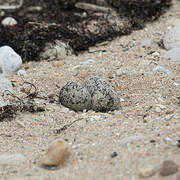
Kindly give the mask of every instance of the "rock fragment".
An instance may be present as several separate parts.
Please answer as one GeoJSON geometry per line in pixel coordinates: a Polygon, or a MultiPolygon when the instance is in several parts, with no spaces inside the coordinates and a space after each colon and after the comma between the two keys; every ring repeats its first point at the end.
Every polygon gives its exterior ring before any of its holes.
{"type": "Polygon", "coordinates": [[[46,43],[44,50],[40,53],[39,57],[43,59],[43,60],[47,59],[48,60],[53,60],[57,59],[60,60],[65,58],[68,54],[71,54],[71,50],[69,46],[66,44],[58,40],[55,40],[55,42],[52,42],[46,43]]]}
{"type": "Polygon", "coordinates": [[[91,95],[92,99],[92,109],[95,111],[105,112],[112,111],[120,109],[120,99],[118,95],[113,88],[109,82],[104,78],[97,76],[88,76],[90,77],[86,78],[83,84],[83,86],[87,88],[87,89],[91,95]]]}
{"type": "Polygon", "coordinates": [[[67,157],[68,157],[69,153],[69,146],[67,142],[63,140],[57,140],[53,142],[49,147],[47,152],[44,156],[41,161],[41,166],[44,167],[50,167],[62,165],[67,157]]]}
{"type": "Polygon", "coordinates": [[[164,161],[161,168],[160,167],[160,172],[159,172],[161,176],[168,176],[176,173],[177,171],[178,173],[178,166],[174,161],[170,160],[165,160],[167,161],[164,161]]]}
{"type": "Polygon", "coordinates": [[[3,26],[14,26],[18,23],[17,22],[14,18],[10,17],[7,17],[3,19],[1,23],[3,26]]]}
{"type": "Polygon", "coordinates": [[[173,61],[177,61],[180,62],[180,47],[175,47],[165,53],[164,56],[165,59],[169,59],[173,61]]]}
{"type": "Polygon", "coordinates": [[[88,110],[91,108],[91,96],[87,89],[80,84],[80,83],[71,81],[73,82],[68,82],[60,89],[59,98],[59,102],[66,107],[67,107],[73,110],[77,111],[81,111],[85,109],[88,110]]]}
{"type": "Polygon", "coordinates": [[[172,71],[171,71],[168,69],[162,66],[158,65],[152,69],[152,72],[162,71],[166,73],[170,76],[174,75],[173,74],[172,71]]]}
{"type": "Polygon", "coordinates": [[[144,165],[143,167],[139,168],[139,177],[143,178],[147,178],[152,176],[155,175],[155,174],[157,171],[158,170],[157,167],[155,167],[151,165],[144,165]]]}
{"type": "Polygon", "coordinates": [[[17,71],[20,67],[22,64],[22,60],[21,58],[11,47],[7,46],[4,46],[0,47],[0,66],[2,70],[3,73],[1,74],[5,75],[9,75],[13,72],[17,71]]]}
{"type": "Polygon", "coordinates": [[[179,47],[180,49],[180,26],[178,26],[180,25],[176,26],[173,28],[168,32],[166,34],[163,39],[163,43],[166,49],[170,50],[171,49],[175,47],[179,47]]]}

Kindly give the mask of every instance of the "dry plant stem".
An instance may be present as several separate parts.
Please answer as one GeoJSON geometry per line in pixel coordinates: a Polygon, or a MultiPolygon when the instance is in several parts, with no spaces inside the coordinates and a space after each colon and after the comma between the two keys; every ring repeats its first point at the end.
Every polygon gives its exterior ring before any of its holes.
{"type": "Polygon", "coordinates": [[[80,3],[76,3],[75,6],[76,7],[80,9],[86,10],[89,11],[100,12],[107,13],[111,11],[111,9],[109,8],[96,5],[87,3],[79,2],[80,3]]]}
{"type": "Polygon", "coordinates": [[[15,10],[20,8],[23,4],[23,0],[20,0],[20,1],[19,5],[10,6],[6,5],[0,5],[0,9],[7,10],[15,10]]]}
{"type": "Polygon", "coordinates": [[[82,118],[78,118],[80,119],[75,120],[72,122],[63,126],[62,128],[56,130],[55,133],[58,134],[59,134],[63,131],[64,131],[76,122],[84,119],[82,118]]]}

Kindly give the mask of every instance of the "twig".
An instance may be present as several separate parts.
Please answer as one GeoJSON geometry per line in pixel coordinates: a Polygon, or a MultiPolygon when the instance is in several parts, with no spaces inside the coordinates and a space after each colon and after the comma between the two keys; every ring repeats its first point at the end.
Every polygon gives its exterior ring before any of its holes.
{"type": "Polygon", "coordinates": [[[82,120],[84,118],[80,118],[76,120],[75,120],[72,122],[63,126],[63,127],[54,131],[56,132],[54,133],[59,134],[63,131],[64,131],[76,122],[82,120]]]}
{"type": "Polygon", "coordinates": [[[0,5],[0,9],[7,10],[13,10],[21,8],[21,7],[23,4],[23,0],[20,0],[20,1],[19,5],[7,6],[9,5],[0,5]]]}
{"type": "Polygon", "coordinates": [[[92,4],[80,2],[79,2],[75,4],[75,7],[81,9],[89,11],[88,10],[90,11],[99,12],[109,13],[111,10],[110,8],[100,6],[92,4]]]}

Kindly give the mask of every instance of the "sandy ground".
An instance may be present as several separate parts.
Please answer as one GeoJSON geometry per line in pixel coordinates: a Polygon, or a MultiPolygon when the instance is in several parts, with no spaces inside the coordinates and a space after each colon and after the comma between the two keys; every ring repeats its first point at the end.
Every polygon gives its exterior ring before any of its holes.
{"type": "MultiPolygon", "coordinates": [[[[74,112],[56,103],[49,103],[45,100],[46,106],[46,111],[38,113],[20,113],[11,121],[6,121],[0,122],[0,152],[21,153],[26,157],[26,161],[20,164],[0,166],[0,179],[6,179],[10,180],[16,178],[26,180],[57,180],[61,179],[80,180],[88,179],[119,180],[133,180],[140,179],[138,170],[145,163],[157,168],[165,160],[172,160],[180,166],[180,148],[177,147],[177,140],[180,139],[180,110],[178,97],[180,97],[180,90],[176,83],[180,84],[180,68],[178,63],[163,58],[164,50],[157,45],[157,44],[172,25],[175,19],[180,19],[180,1],[175,1],[176,4],[156,22],[149,24],[144,29],[136,31],[129,35],[121,37],[107,44],[91,48],[89,52],[85,52],[78,56],[72,55],[63,60],[51,61],[31,62],[23,65],[23,69],[25,69],[28,76],[23,78],[25,80],[32,83],[37,87],[40,94],[58,96],[59,88],[64,83],[70,80],[75,80],[81,82],[89,75],[99,75],[105,77],[110,81],[121,98],[122,102],[122,110],[117,112],[104,113],[86,112],[74,112]],[[49,143],[58,138],[67,140],[71,147],[70,156],[63,166],[55,170],[49,170],[39,167],[39,159],[46,151],[49,143]],[[158,65],[162,65],[172,71],[171,75],[161,71],[152,73],[152,69],[158,65]],[[146,39],[154,40],[155,43],[149,48],[144,48],[140,45],[146,39]],[[72,126],[58,134],[54,131],[78,119],[72,126]],[[135,136],[139,138],[128,143],[125,142],[127,137],[133,137],[135,136]],[[113,158],[111,156],[112,152],[117,152],[117,156],[113,158]],[[91,63],[83,63],[87,61],[91,63]]],[[[14,82],[17,95],[19,86],[23,81],[18,75],[14,74],[11,78],[14,82]]],[[[147,179],[152,180],[167,179],[176,180],[176,175],[161,178],[158,172],[153,176],[147,179]]]]}

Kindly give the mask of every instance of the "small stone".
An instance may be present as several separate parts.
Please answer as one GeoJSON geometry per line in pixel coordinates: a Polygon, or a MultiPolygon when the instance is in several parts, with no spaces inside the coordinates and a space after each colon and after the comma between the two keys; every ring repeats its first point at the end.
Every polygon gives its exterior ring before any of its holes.
{"type": "Polygon", "coordinates": [[[166,49],[168,49],[168,50],[173,48],[174,47],[180,47],[180,25],[176,26],[173,28],[168,32],[166,34],[163,39],[163,42],[166,49]]]}
{"type": "Polygon", "coordinates": [[[47,152],[42,159],[41,162],[42,167],[50,167],[62,165],[67,157],[68,157],[69,153],[69,146],[67,142],[63,140],[57,140],[53,142],[49,147],[47,152]]]}
{"type": "Polygon", "coordinates": [[[8,75],[18,70],[22,64],[22,60],[21,58],[11,47],[7,46],[4,46],[0,47],[0,66],[3,72],[3,75],[8,75]]]}
{"type": "Polygon", "coordinates": [[[92,59],[88,59],[87,61],[81,62],[79,63],[82,65],[92,65],[95,61],[92,59]]]}
{"type": "Polygon", "coordinates": [[[27,77],[27,74],[25,70],[22,69],[18,71],[17,74],[18,75],[23,77],[27,77]]]}
{"type": "Polygon", "coordinates": [[[3,26],[14,26],[18,23],[17,22],[14,18],[10,17],[7,17],[3,19],[1,23],[3,26]]]}
{"type": "Polygon", "coordinates": [[[119,155],[118,154],[117,152],[113,152],[111,155],[111,158],[113,158],[119,155]]]}
{"type": "Polygon", "coordinates": [[[155,112],[160,113],[161,112],[161,108],[160,107],[156,107],[155,110],[155,112]]]}
{"type": "Polygon", "coordinates": [[[118,69],[116,72],[117,77],[118,76],[121,76],[125,73],[121,70],[123,69],[118,69]]]}
{"type": "Polygon", "coordinates": [[[87,89],[80,84],[80,83],[71,81],[73,82],[68,82],[60,89],[59,98],[59,102],[66,107],[67,107],[73,110],[77,111],[81,111],[85,109],[88,110],[91,108],[91,96],[87,89]]]}
{"type": "Polygon", "coordinates": [[[139,173],[139,177],[143,178],[147,178],[152,176],[156,174],[154,173],[156,173],[158,169],[157,168],[153,166],[148,164],[149,165],[144,165],[144,166],[138,169],[139,173]]]}
{"type": "Polygon", "coordinates": [[[44,60],[45,59],[49,60],[53,60],[58,59],[58,60],[63,59],[69,54],[71,54],[71,50],[69,46],[67,46],[69,45],[64,43],[59,40],[55,40],[54,42],[49,42],[45,44],[45,48],[44,49],[40,54],[39,56],[44,60]]]}
{"type": "Polygon", "coordinates": [[[173,61],[177,61],[180,62],[180,47],[175,47],[165,53],[164,57],[165,59],[169,59],[173,61]]]}
{"type": "Polygon", "coordinates": [[[174,161],[170,160],[165,160],[167,161],[164,161],[161,168],[160,169],[160,175],[163,176],[168,176],[176,173],[177,171],[178,173],[178,166],[174,161]]]}
{"type": "Polygon", "coordinates": [[[155,67],[155,69],[154,67],[152,71],[154,72],[161,71],[165,72],[166,73],[171,76],[174,74],[168,69],[162,66],[159,65],[155,67]]]}
{"type": "Polygon", "coordinates": [[[159,57],[160,55],[160,53],[159,52],[155,52],[151,54],[155,57],[159,57]]]}
{"type": "Polygon", "coordinates": [[[91,95],[92,99],[92,109],[95,111],[106,112],[110,111],[119,110],[121,106],[120,105],[120,99],[118,95],[113,88],[109,82],[104,78],[97,76],[90,76],[84,81],[83,86],[84,88],[85,86],[91,95]]]}

